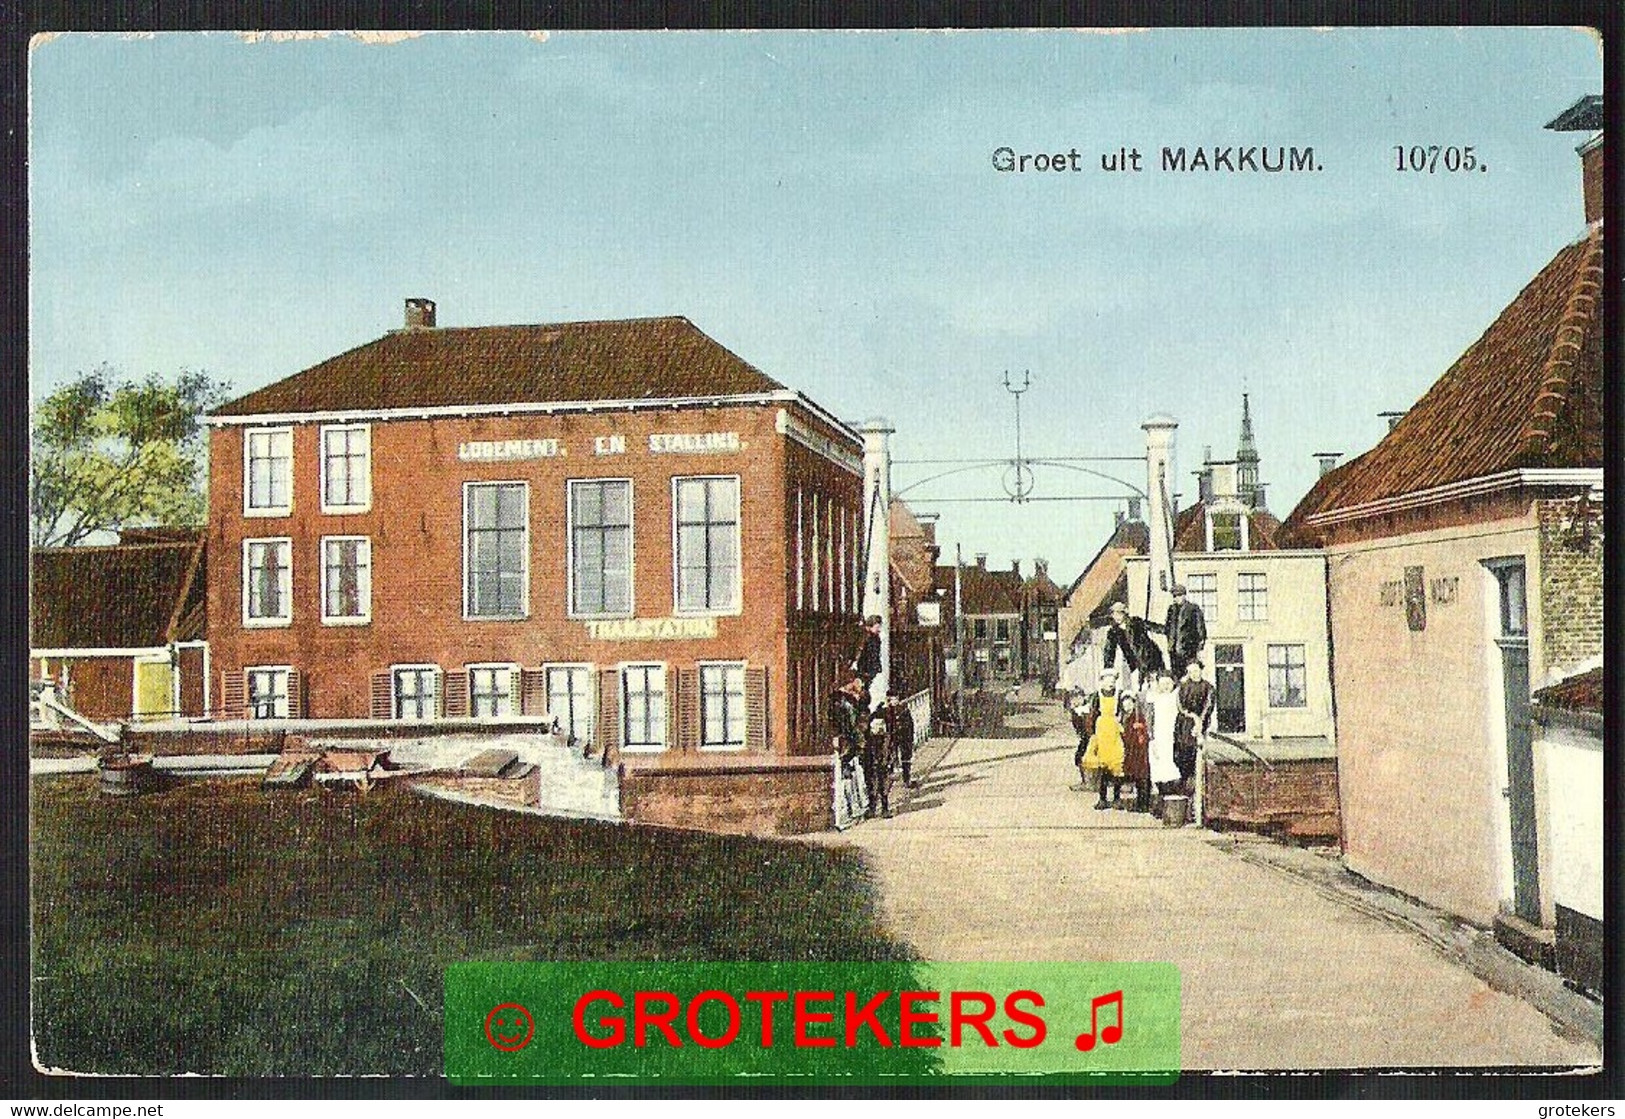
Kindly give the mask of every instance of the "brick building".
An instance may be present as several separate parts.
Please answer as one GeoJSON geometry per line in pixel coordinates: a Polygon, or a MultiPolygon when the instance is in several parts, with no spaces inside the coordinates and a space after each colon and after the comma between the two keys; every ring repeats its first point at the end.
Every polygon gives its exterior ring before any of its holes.
{"type": "Polygon", "coordinates": [[[793,754],[823,754],[824,699],[856,636],[864,534],[860,437],[818,405],[762,373],[681,318],[439,329],[431,300],[407,300],[405,327],[226,404],[211,416],[208,608],[221,716],[255,718],[434,720],[555,718],[577,738],[619,755],[629,768],[764,766],[793,754]]]}

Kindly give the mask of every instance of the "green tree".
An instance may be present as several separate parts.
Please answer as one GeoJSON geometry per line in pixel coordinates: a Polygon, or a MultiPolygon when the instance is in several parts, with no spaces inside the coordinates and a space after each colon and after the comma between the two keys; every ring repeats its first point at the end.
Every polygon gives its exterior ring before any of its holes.
{"type": "Polygon", "coordinates": [[[141,382],[121,378],[117,371],[104,365],[53,391],[33,411],[30,482],[31,539],[35,547],[75,545],[100,532],[141,525],[202,523],[207,510],[204,490],[206,442],[201,416],[226,398],[227,386],[199,372],[185,371],[170,379],[154,373],[141,382]]]}

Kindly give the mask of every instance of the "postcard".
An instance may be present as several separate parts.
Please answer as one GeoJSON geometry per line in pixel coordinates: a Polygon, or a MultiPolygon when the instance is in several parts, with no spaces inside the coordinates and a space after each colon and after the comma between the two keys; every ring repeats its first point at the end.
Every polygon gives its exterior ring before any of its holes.
{"type": "Polygon", "coordinates": [[[1205,1089],[1217,1073],[1400,1075],[1420,1094],[1466,1069],[1607,1087],[1603,1059],[1604,116],[1601,35],[1582,27],[943,30],[939,31],[42,33],[29,49],[31,1059],[42,1078],[408,1076],[450,1095],[468,1086],[596,1087],[1205,1089]]]}

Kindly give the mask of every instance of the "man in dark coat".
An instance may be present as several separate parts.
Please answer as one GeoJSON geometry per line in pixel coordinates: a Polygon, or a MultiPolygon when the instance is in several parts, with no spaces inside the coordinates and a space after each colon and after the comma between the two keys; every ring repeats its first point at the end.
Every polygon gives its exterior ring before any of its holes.
{"type": "Polygon", "coordinates": [[[1215,686],[1201,675],[1203,667],[1201,660],[1194,659],[1189,662],[1185,676],[1178,685],[1178,693],[1180,714],[1176,725],[1175,744],[1175,759],[1188,795],[1193,792],[1198,750],[1208,733],[1214,708],[1215,686]]]}
{"type": "Polygon", "coordinates": [[[892,756],[892,742],[888,720],[881,711],[875,711],[867,718],[864,730],[862,765],[869,802],[867,814],[870,818],[879,815],[890,817],[889,795],[891,780],[892,756]]]}
{"type": "Polygon", "coordinates": [[[1130,617],[1126,603],[1116,601],[1111,608],[1112,621],[1107,631],[1103,656],[1105,668],[1115,667],[1117,655],[1122,654],[1125,668],[1134,673],[1137,682],[1142,683],[1165,666],[1162,652],[1150,635],[1149,627],[1142,618],[1130,617]]]}
{"type": "Polygon", "coordinates": [[[1183,677],[1188,664],[1200,656],[1207,639],[1205,620],[1201,607],[1188,599],[1184,584],[1175,583],[1171,589],[1173,600],[1168,609],[1164,624],[1160,628],[1166,637],[1171,671],[1176,679],[1183,677]]]}
{"type": "Polygon", "coordinates": [[[899,697],[894,690],[888,696],[884,711],[895,757],[899,758],[905,787],[912,789],[917,787],[911,773],[916,728],[908,707],[899,701],[899,697]]]}
{"type": "Polygon", "coordinates": [[[864,635],[849,667],[862,682],[865,698],[869,695],[873,680],[881,672],[882,658],[881,638],[882,620],[877,614],[865,618],[863,625],[864,635]]]}

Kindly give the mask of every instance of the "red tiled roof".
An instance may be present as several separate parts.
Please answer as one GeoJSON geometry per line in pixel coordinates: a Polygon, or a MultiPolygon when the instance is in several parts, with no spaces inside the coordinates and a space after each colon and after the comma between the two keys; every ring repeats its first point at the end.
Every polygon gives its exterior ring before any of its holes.
{"type": "MultiPolygon", "coordinates": [[[[1174,553],[1201,553],[1207,551],[1205,504],[1198,502],[1180,511],[1176,519],[1174,553]]],[[[1275,550],[1280,547],[1281,522],[1272,514],[1262,508],[1249,511],[1248,551],[1262,551],[1275,550]]]]}
{"type": "Polygon", "coordinates": [[[236,416],[334,411],[496,405],[520,403],[681,398],[766,393],[785,388],[680,317],[556,324],[398,330],[223,405],[213,415],[236,416]]]}
{"type": "Polygon", "coordinates": [[[1602,668],[1598,667],[1537,691],[1533,697],[1535,702],[1544,706],[1576,711],[1587,711],[1600,714],[1602,710],[1604,689],[1602,668]]]}
{"type": "MultiPolygon", "coordinates": [[[[990,570],[981,566],[967,564],[960,568],[960,595],[965,616],[1006,614],[1019,615],[1022,611],[1022,582],[1019,575],[1009,570],[990,570]]],[[[945,600],[951,611],[955,574],[955,566],[950,564],[937,567],[938,585],[949,588],[945,600]]]]}
{"type": "Polygon", "coordinates": [[[142,648],[202,637],[202,541],[36,549],[31,556],[31,611],[30,642],[31,648],[142,648]]]}
{"type": "Polygon", "coordinates": [[[1315,513],[1350,507],[1516,468],[1600,467],[1602,463],[1602,232],[1600,227],[1558,253],[1373,449],[1321,477],[1288,519],[1290,537],[1304,540],[1304,521],[1315,513]]]}

